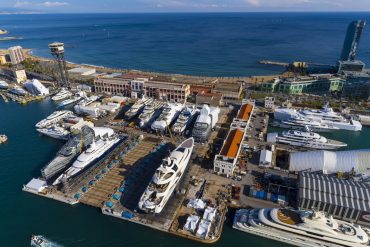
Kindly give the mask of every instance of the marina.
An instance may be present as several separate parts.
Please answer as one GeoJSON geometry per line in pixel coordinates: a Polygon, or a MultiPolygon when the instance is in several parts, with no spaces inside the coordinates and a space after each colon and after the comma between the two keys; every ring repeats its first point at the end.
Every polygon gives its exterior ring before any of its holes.
{"type": "MultiPolygon", "coordinates": [[[[0,155],[1,162],[4,166],[4,186],[13,183],[25,192],[15,195],[9,187],[3,194],[4,208],[12,212],[12,217],[23,215],[21,232],[27,232],[27,242],[37,246],[49,242],[47,237],[70,246],[137,245],[136,236],[148,245],[156,242],[180,246],[209,244],[229,246],[247,242],[248,245],[264,245],[327,246],[370,246],[370,195],[369,150],[364,141],[370,133],[367,125],[369,102],[348,97],[349,75],[345,69],[361,68],[362,73],[368,73],[363,63],[354,59],[358,39],[352,47],[344,46],[336,74],[314,74],[306,69],[315,62],[296,62],[283,64],[287,71],[275,76],[217,78],[127,70],[75,64],[65,61],[63,53],[74,45],[57,42],[48,45],[53,59],[44,60],[24,53],[21,46],[14,46],[8,49],[10,62],[1,77],[0,85],[3,101],[0,110],[6,121],[0,121],[1,130],[9,136],[8,144],[0,146],[5,155],[0,155]],[[10,197],[28,199],[26,204],[10,197]],[[47,221],[39,221],[46,213],[50,216],[47,221]],[[41,101],[28,104],[37,99],[41,101]],[[348,55],[353,58],[341,58],[348,55]]],[[[357,29],[359,36],[366,22],[359,20],[350,23],[349,28],[357,29]]],[[[3,231],[7,236],[19,221],[6,222],[11,226],[3,231]]],[[[280,64],[265,59],[267,65],[280,64]]],[[[21,241],[13,236],[16,246],[21,241]]]]}

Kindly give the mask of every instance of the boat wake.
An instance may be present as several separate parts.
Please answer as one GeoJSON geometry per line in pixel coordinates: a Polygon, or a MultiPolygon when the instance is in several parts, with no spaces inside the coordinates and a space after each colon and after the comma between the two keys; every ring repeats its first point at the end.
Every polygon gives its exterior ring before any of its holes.
{"type": "Polygon", "coordinates": [[[64,246],[60,244],[52,241],[49,239],[41,235],[34,235],[31,239],[31,246],[36,247],[62,247],[64,246]]]}

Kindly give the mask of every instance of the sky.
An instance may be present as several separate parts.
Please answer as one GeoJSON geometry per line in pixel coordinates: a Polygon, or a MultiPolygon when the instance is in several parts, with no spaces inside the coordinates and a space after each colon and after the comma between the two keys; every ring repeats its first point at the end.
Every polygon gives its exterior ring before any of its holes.
{"type": "Polygon", "coordinates": [[[370,0],[47,0],[0,0],[0,11],[19,12],[31,12],[54,13],[59,12],[66,13],[77,12],[81,13],[86,12],[253,12],[284,11],[306,11],[310,12],[323,11],[325,12],[330,11],[338,12],[339,11],[370,11],[370,0]]]}

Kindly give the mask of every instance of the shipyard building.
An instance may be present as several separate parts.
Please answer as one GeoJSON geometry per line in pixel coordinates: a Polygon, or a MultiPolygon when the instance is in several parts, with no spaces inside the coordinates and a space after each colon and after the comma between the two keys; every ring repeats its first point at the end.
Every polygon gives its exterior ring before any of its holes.
{"type": "Polygon", "coordinates": [[[365,183],[362,183],[351,180],[346,180],[326,175],[307,172],[301,172],[298,177],[299,181],[298,187],[298,205],[300,209],[305,209],[309,210],[314,209],[326,212],[336,218],[364,225],[370,226],[370,186],[365,183]]]}
{"type": "Polygon", "coordinates": [[[238,112],[237,117],[233,121],[230,127],[230,130],[224,143],[219,154],[215,156],[214,163],[214,172],[220,175],[223,175],[228,177],[233,176],[237,163],[239,155],[241,149],[241,145],[244,139],[246,131],[250,121],[250,118],[253,113],[254,105],[251,103],[247,103],[242,105],[238,112]]]}

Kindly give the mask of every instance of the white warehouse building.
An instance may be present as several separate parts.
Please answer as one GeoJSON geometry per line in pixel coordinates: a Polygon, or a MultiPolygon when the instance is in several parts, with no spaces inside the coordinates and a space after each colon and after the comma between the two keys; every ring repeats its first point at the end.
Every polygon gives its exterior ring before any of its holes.
{"type": "Polygon", "coordinates": [[[370,172],[370,150],[362,150],[340,151],[336,151],[338,152],[319,150],[321,151],[314,151],[291,153],[289,161],[289,170],[299,172],[299,171],[310,170],[313,172],[318,171],[322,171],[327,174],[341,172],[349,172],[353,170],[357,173],[362,173],[362,174],[370,172]]]}

